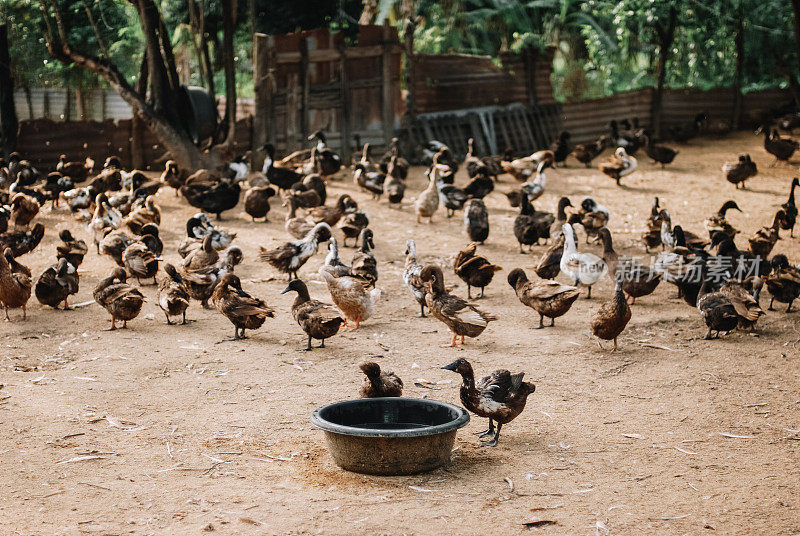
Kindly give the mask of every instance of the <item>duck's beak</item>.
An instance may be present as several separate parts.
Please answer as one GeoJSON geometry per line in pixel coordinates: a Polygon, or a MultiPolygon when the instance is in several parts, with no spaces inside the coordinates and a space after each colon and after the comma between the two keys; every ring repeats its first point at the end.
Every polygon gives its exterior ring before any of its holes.
{"type": "Polygon", "coordinates": [[[458,361],[455,361],[445,366],[439,368],[446,370],[455,371],[456,371],[458,363],[458,361]]]}
{"type": "Polygon", "coordinates": [[[284,294],[291,291],[292,290],[289,285],[279,294],[284,294]]]}

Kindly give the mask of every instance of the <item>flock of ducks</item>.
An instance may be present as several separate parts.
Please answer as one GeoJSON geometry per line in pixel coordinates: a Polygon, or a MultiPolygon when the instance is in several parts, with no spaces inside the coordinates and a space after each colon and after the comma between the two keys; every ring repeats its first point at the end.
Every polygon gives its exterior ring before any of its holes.
{"type": "MultiPolygon", "coordinates": [[[[17,259],[37,247],[46,229],[34,219],[48,200],[55,209],[63,199],[76,220],[82,222],[97,254],[109,257],[115,266],[93,289],[94,301],[109,312],[112,330],[138,317],[146,299],[141,286],[151,280],[158,286],[156,302],[169,324],[184,322],[191,301],[216,310],[233,324],[236,341],[278,314],[265,300],[248,292],[235,272],[245,255],[235,243],[236,234],[214,224],[207,214],[221,215],[238,205],[245,180],[244,209],[253,221],[268,219],[271,199],[278,197],[286,210],[285,229],[290,240],[260,249],[257,259],[289,277],[284,293],[296,293],[290,313],[307,337],[306,350],[323,346],[344,327],[355,330],[374,315],[381,295],[373,231],[367,214],[350,194],[328,199],[327,180],[345,166],[328,146],[323,132],[312,134],[313,146],[277,161],[274,146],[264,146],[266,157],[260,172],[252,172],[244,159],[237,159],[223,169],[186,172],[169,160],[161,176],[153,180],[139,170],[125,170],[113,155],[95,172],[93,160],[69,163],[63,155],[55,171],[45,175],[16,153],[0,164],[0,298],[7,321],[11,309],[21,308],[24,320],[32,292],[43,306],[69,308],[68,299],[79,290],[79,267],[91,247],[66,229],[60,231],[55,260],[37,278],[17,259]],[[200,211],[186,221],[186,235],[178,246],[179,264],[164,263],[160,234],[161,212],[156,196],[161,187],[170,187],[200,211]],[[326,285],[332,304],[313,298],[298,272],[326,243],[327,255],[316,273],[326,285]],[[343,247],[354,240],[356,249],[348,264],[340,257],[339,236],[343,247]]],[[[441,265],[420,262],[414,239],[407,240],[402,279],[423,318],[430,316],[447,326],[452,335],[446,346],[456,346],[479,336],[497,317],[469,300],[482,298],[497,272],[504,269],[478,253],[490,234],[489,215],[483,199],[495,190],[499,175],[510,175],[518,183],[505,194],[511,207],[519,209],[512,227],[521,253],[543,243],[547,246],[531,274],[514,267],[506,279],[521,304],[539,315],[538,329],[552,326],[574,306],[584,286],[590,300],[593,286],[608,276],[614,283],[614,293],[592,313],[588,326],[598,341],[613,341],[613,351],[630,320],[636,300],[652,294],[662,281],[675,285],[680,298],[697,310],[707,326],[706,339],[737,329],[753,330],[763,314],[758,297],[765,286],[771,297],[769,311],[775,301],[787,304],[787,313],[800,295],[800,270],[781,253],[768,258],[784,231],[793,232],[797,217],[795,190],[800,181],[792,180],[789,197],[768,224],[747,240],[747,249],[740,250],[734,241],[739,232],[727,219],[728,210],[742,210],[733,200],[725,203],[705,221],[705,236],[674,225],[668,209],[655,197],[642,239],[646,251],[657,250],[655,262],[646,264],[617,253],[608,224],[613,214],[590,196],[576,204],[562,196],[554,214],[534,206],[547,187],[546,170],[566,165],[570,155],[588,167],[607,147],[614,153],[597,168],[618,183],[639,168],[635,155],[641,148],[656,164],[671,164],[678,152],[657,142],[635,121],[610,122],[608,132],[592,143],[571,147],[569,132],[561,133],[550,148],[525,157],[473,155],[473,139],[462,163],[446,145],[434,140],[421,149],[428,163],[426,188],[415,196],[412,206],[418,222],[432,223],[441,205],[449,218],[461,209],[469,244],[455,255],[452,273],[467,285],[467,300],[450,291],[441,265]],[[582,250],[576,229],[582,229],[586,243],[602,242],[602,254],[582,250]],[[458,187],[454,177],[462,165],[469,182],[458,187]],[[562,273],[566,283],[554,280],[562,273]]],[[[502,426],[520,414],[535,385],[504,369],[476,381],[470,362],[460,358],[443,368],[462,375],[461,401],[471,412],[490,420],[484,444],[496,446],[502,426]]],[[[368,144],[358,148],[352,166],[352,179],[357,188],[394,210],[403,207],[409,166],[395,138],[381,158],[371,161],[368,144]]],[[[365,377],[360,396],[401,396],[403,380],[368,361],[360,366],[365,377]]],[[[748,154],[722,166],[723,177],[738,189],[759,172],[748,154]]],[[[766,128],[764,147],[779,160],[788,160],[798,144],[766,128]]],[[[685,141],[700,132],[703,116],[672,135],[685,141]]]]}

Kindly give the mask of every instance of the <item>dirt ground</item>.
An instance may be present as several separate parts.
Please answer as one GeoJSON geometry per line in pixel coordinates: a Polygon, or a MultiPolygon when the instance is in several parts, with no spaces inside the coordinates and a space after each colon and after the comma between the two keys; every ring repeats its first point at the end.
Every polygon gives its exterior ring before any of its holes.
{"type": "MultiPolygon", "coordinates": [[[[488,199],[492,234],[480,252],[503,267],[479,304],[501,318],[459,350],[437,347],[448,340],[447,328],[434,319],[422,319],[401,281],[406,238],[415,238],[422,261],[438,261],[448,266],[444,277],[460,296],[467,291],[449,267],[453,256],[466,242],[461,215],[447,220],[440,209],[432,225],[416,224],[411,200],[423,187],[422,167],[413,169],[403,210],[392,210],[356,190],[348,174],[330,184],[329,198],[351,192],[371,217],[383,293],[377,315],[356,332],[338,334],[321,350],[298,352],[306,340],[289,313],[294,294],[280,295],[286,278],[256,260],[258,246],[286,240],[282,209],[274,198],[270,224],[251,223],[240,207],[226,214],[224,226],[236,232],[246,260],[237,269],[245,288],[277,308],[277,316],[243,342],[224,341],[234,329],[219,313],[190,305],[190,325],[167,326],[155,301],[155,286],[143,287],[149,302],[128,330],[108,332],[108,314],[95,303],[70,312],[47,310],[32,299],[27,322],[14,310],[12,323],[0,323],[0,454],[4,487],[0,497],[0,534],[523,534],[800,534],[800,386],[798,382],[798,313],[769,312],[754,334],[737,333],[709,342],[698,312],[675,298],[675,288],[665,284],[637,303],[616,355],[599,350],[588,329],[589,316],[613,290],[607,278],[589,301],[581,298],[554,329],[531,331],[539,316],[519,303],[504,278],[513,267],[531,271],[544,247],[520,256],[511,230],[515,213],[502,193],[516,183],[507,175],[488,199]],[[439,367],[461,356],[471,360],[479,376],[500,367],[523,372],[537,387],[522,415],[504,428],[497,448],[480,448],[473,433],[487,424],[475,418],[458,435],[451,465],[428,474],[408,477],[371,477],[340,471],[327,452],[322,432],[310,426],[309,414],[321,404],[354,397],[363,378],[355,365],[369,357],[404,378],[407,396],[458,402],[459,377],[439,367]],[[413,386],[419,378],[437,383],[435,390],[413,386]],[[554,522],[529,529],[522,524],[534,520],[554,522]]],[[[721,140],[697,140],[682,147],[674,165],[663,171],[641,155],[640,169],[618,187],[595,169],[571,167],[548,172],[547,190],[536,208],[554,210],[558,197],[568,194],[575,205],[588,193],[612,210],[610,225],[619,252],[643,255],[639,237],[655,194],[671,212],[674,223],[704,235],[703,220],[729,197],[746,211],[728,216],[744,237],[770,222],[775,209],[785,200],[797,165],[772,167],[758,137],[744,133],[721,140]],[[748,150],[761,172],[743,192],[721,179],[720,164],[748,150]]],[[[89,242],[88,232],[63,209],[39,215],[48,230],[41,247],[20,259],[38,275],[54,258],[57,230],[66,226],[89,242]]],[[[165,188],[158,197],[164,216],[165,260],[177,262],[176,248],[193,209],[165,188]]],[[[72,303],[87,302],[97,281],[111,270],[114,262],[91,251],[81,268],[81,290],[72,303]]],[[[299,271],[315,298],[330,299],[316,275],[324,250],[299,271]]],[[[798,240],[787,236],[774,249],[800,262],[798,240]]]]}

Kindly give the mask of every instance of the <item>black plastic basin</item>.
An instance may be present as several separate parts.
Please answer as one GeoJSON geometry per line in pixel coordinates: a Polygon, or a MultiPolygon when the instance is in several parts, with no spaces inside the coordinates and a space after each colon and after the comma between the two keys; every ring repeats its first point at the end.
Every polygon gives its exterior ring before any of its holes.
{"type": "Polygon", "coordinates": [[[413,474],[433,470],[449,461],[457,430],[469,423],[469,415],[464,409],[444,402],[407,398],[373,398],[336,402],[319,408],[312,413],[311,420],[314,425],[324,430],[329,449],[336,463],[344,469],[361,473],[384,475],[396,475],[413,474]]]}

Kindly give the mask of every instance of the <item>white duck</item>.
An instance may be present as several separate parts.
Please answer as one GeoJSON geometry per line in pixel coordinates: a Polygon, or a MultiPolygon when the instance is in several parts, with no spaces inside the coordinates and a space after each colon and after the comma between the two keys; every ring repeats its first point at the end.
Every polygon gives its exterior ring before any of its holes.
{"type": "Polygon", "coordinates": [[[521,188],[526,194],[530,202],[532,202],[539,198],[544,192],[546,185],[546,177],[544,171],[548,164],[545,160],[539,163],[536,174],[534,178],[522,184],[521,188]]]}
{"type": "Polygon", "coordinates": [[[591,253],[582,253],[577,251],[574,231],[571,225],[567,223],[561,227],[565,237],[564,251],[561,259],[560,266],[561,271],[574,282],[575,286],[580,284],[588,287],[587,299],[591,299],[591,287],[607,274],[608,270],[607,266],[603,259],[591,253]]]}

